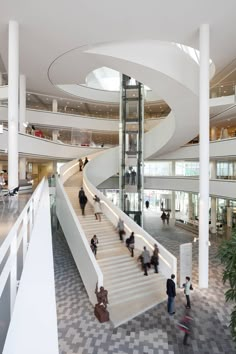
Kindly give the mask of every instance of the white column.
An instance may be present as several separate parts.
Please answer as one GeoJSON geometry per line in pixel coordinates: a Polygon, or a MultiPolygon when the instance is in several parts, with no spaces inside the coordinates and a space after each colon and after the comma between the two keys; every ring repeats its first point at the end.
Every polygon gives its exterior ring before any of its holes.
{"type": "Polygon", "coordinates": [[[200,83],[199,87],[200,91],[199,96],[199,105],[200,127],[200,188],[199,223],[199,288],[208,288],[209,244],[208,246],[209,238],[209,24],[203,24],[200,28],[200,83]]]}
{"type": "Polygon", "coordinates": [[[19,123],[19,130],[21,133],[25,133],[25,128],[23,124],[25,121],[26,123],[26,80],[25,75],[20,75],[20,100],[19,123]]]}
{"type": "Polygon", "coordinates": [[[211,129],[210,134],[211,132],[210,140],[213,141],[217,139],[217,128],[215,126],[211,127],[211,129]]]}
{"type": "Polygon", "coordinates": [[[58,140],[59,130],[53,130],[52,133],[52,139],[53,141],[57,141],[58,140]]]}
{"type": "Polygon", "coordinates": [[[216,199],[215,197],[211,197],[211,233],[216,233],[216,199]]]}
{"type": "Polygon", "coordinates": [[[53,99],[52,102],[52,111],[54,112],[58,112],[58,101],[55,99],[53,99]]]}
{"type": "Polygon", "coordinates": [[[26,158],[20,158],[19,165],[19,173],[20,179],[26,179],[26,158]]]}
{"type": "Polygon", "coordinates": [[[8,60],[8,186],[10,190],[18,186],[18,97],[19,75],[19,34],[18,23],[14,21],[9,21],[9,37],[8,60]]]}
{"type": "Polygon", "coordinates": [[[232,225],[232,208],[230,206],[230,200],[227,200],[227,227],[230,227],[231,229],[232,225]]]}
{"type": "MultiPolygon", "coordinates": [[[[175,218],[175,191],[172,191],[171,202],[171,216],[174,221],[175,218]]],[[[172,176],[175,176],[175,161],[172,161],[172,166],[171,164],[172,172],[172,176]]]]}
{"type": "Polygon", "coordinates": [[[188,217],[190,221],[193,217],[193,206],[192,197],[192,193],[188,193],[188,217]]]}
{"type": "Polygon", "coordinates": [[[57,161],[55,160],[53,160],[53,174],[56,174],[57,172],[57,161]]]}
{"type": "Polygon", "coordinates": [[[211,179],[216,179],[217,169],[216,161],[212,160],[210,163],[210,175],[211,179]]]}

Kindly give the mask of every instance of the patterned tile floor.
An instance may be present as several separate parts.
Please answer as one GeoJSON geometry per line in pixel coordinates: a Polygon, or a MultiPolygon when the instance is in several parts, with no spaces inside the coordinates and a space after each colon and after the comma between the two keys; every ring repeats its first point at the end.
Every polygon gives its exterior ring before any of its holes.
{"type": "MultiPolygon", "coordinates": [[[[221,283],[222,269],[215,256],[217,247],[215,242],[210,248],[210,286],[208,290],[198,290],[197,285],[197,247],[194,243],[193,254],[193,263],[194,269],[193,278],[194,290],[191,295],[192,308],[191,313],[193,320],[193,332],[189,342],[189,346],[182,346],[183,334],[177,327],[177,323],[185,313],[185,299],[182,289],[178,290],[176,301],[176,312],[175,316],[169,316],[166,311],[166,303],[161,304],[114,330],[110,323],[100,324],[94,316],[92,307],[89,301],[80,277],[62,232],[57,230],[53,236],[58,322],[60,354],[77,354],[81,353],[108,354],[116,353],[139,354],[180,354],[188,353],[211,354],[224,353],[231,354],[236,353],[235,347],[232,342],[228,326],[230,310],[230,306],[225,304],[224,297],[224,290],[221,283]]],[[[192,241],[193,235],[172,226],[162,226],[155,213],[147,211],[145,215],[145,228],[166,247],[178,257],[178,250],[181,243],[192,241]]]]}

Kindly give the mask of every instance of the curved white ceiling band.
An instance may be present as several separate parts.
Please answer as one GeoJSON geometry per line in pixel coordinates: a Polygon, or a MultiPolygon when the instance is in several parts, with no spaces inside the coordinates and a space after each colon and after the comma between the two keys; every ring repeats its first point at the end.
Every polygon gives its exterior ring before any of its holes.
{"type": "Polygon", "coordinates": [[[177,148],[190,140],[198,134],[198,88],[199,66],[193,59],[174,44],[153,40],[141,40],[143,41],[119,42],[102,44],[89,48],[82,47],[70,52],[66,56],[62,56],[51,66],[50,75],[55,83],[61,83],[65,78],[63,69],[66,65],[68,74],[67,83],[71,80],[83,82],[89,71],[98,67],[105,66],[124,73],[134,78],[148,86],[168,103],[172,110],[171,116],[166,118],[166,122],[163,121],[154,132],[149,132],[149,138],[156,133],[163,143],[157,147],[149,146],[148,151],[149,156],[155,154],[158,150],[160,154],[177,148]],[[83,63],[83,67],[80,67],[80,63],[83,63]]]}

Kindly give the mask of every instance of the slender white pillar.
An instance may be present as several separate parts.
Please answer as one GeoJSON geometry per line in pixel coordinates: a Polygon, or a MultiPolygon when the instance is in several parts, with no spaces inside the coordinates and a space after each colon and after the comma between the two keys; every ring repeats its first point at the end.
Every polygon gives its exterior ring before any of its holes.
{"type": "Polygon", "coordinates": [[[57,141],[59,133],[59,130],[53,130],[52,133],[52,139],[53,141],[57,141]]]}
{"type": "Polygon", "coordinates": [[[215,197],[211,197],[211,233],[216,233],[216,199],[215,197]]]}
{"type": "Polygon", "coordinates": [[[26,158],[20,158],[19,163],[19,171],[20,179],[26,179],[26,158]]]}
{"type": "Polygon", "coordinates": [[[53,99],[52,102],[52,111],[54,112],[58,112],[58,101],[55,99],[53,99]]]}
{"type": "Polygon", "coordinates": [[[217,139],[217,129],[214,125],[212,128],[211,126],[211,133],[210,131],[211,135],[210,137],[211,139],[209,140],[214,141],[217,139]]]}
{"type": "Polygon", "coordinates": [[[19,121],[19,130],[21,133],[25,133],[25,128],[23,124],[25,121],[26,123],[26,80],[25,75],[20,75],[20,104],[19,121]]]}
{"type": "MultiPolygon", "coordinates": [[[[175,219],[175,191],[172,191],[171,202],[171,216],[174,221],[175,219]]],[[[172,161],[172,165],[171,166],[172,170],[171,173],[172,171],[172,176],[175,176],[175,161],[172,161]]]]}
{"type": "Polygon", "coordinates": [[[57,161],[55,160],[53,160],[53,174],[56,174],[57,172],[57,161]]]}
{"type": "Polygon", "coordinates": [[[200,87],[199,102],[200,128],[200,188],[199,223],[199,288],[208,288],[209,259],[209,244],[208,246],[209,238],[209,24],[203,24],[200,28],[200,82],[199,89],[200,87]]]}
{"type": "Polygon", "coordinates": [[[193,217],[193,206],[192,197],[192,193],[188,193],[188,217],[190,221],[193,217]]]}
{"type": "Polygon", "coordinates": [[[228,206],[227,209],[227,227],[230,227],[231,229],[232,225],[232,208],[228,206]]]}
{"type": "Polygon", "coordinates": [[[9,21],[9,36],[8,59],[8,186],[10,190],[18,186],[18,97],[19,75],[19,32],[18,23],[14,21],[9,21]]]}

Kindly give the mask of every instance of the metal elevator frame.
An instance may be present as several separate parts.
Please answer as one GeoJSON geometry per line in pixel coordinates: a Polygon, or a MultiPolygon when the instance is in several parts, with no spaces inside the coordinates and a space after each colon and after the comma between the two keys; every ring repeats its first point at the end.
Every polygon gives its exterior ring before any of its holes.
{"type": "Polygon", "coordinates": [[[120,198],[120,206],[123,211],[137,222],[141,227],[143,223],[142,211],[143,213],[143,148],[144,126],[144,85],[126,75],[122,74],[121,77],[120,102],[120,119],[119,130],[120,160],[119,182],[120,198]]]}

